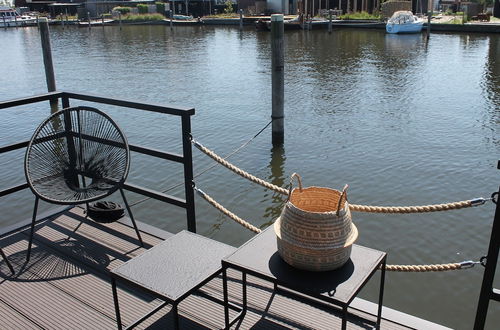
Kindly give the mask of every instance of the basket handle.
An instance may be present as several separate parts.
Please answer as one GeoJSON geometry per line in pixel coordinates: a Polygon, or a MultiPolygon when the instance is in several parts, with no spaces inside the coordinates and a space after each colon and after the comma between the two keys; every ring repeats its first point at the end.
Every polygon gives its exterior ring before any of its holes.
{"type": "Polygon", "coordinates": [[[297,173],[294,172],[291,176],[290,179],[289,189],[288,193],[287,202],[289,201],[291,196],[293,185],[293,179],[296,178],[298,182],[300,191],[302,192],[302,185],[301,176],[297,173]]]}
{"type": "Polygon", "coordinates": [[[341,204],[342,204],[342,200],[344,197],[346,202],[347,200],[347,194],[348,184],[346,184],[343,189],[342,192],[341,196],[340,196],[338,204],[337,209],[336,215],[339,216],[341,204]]]}

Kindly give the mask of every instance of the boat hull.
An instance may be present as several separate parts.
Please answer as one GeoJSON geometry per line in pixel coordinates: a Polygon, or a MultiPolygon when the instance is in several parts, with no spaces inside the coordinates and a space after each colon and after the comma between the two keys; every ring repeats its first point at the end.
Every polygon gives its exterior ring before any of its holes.
{"type": "Polygon", "coordinates": [[[387,23],[386,26],[386,32],[389,33],[393,34],[412,33],[420,33],[423,27],[423,22],[415,22],[417,23],[405,24],[401,24],[387,23]]]}

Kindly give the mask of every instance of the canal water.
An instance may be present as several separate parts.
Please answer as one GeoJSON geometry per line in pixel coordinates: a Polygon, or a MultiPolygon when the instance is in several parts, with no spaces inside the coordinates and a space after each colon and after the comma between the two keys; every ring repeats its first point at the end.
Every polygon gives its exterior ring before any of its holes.
{"type": "MultiPolygon", "coordinates": [[[[342,29],[329,34],[325,31],[290,31],[285,34],[286,61],[285,70],[285,143],[283,148],[272,148],[269,128],[229,159],[235,164],[263,179],[286,186],[293,171],[301,174],[305,186],[325,186],[340,189],[348,182],[351,203],[373,205],[422,205],[488,197],[498,188],[500,173],[495,167],[500,155],[500,36],[481,34],[433,34],[427,44],[424,35],[387,35],[382,31],[342,29]]],[[[51,27],[52,47],[58,89],[154,103],[193,107],[197,110],[192,122],[194,138],[221,155],[227,155],[247,141],[269,122],[271,109],[270,34],[248,28],[242,33],[231,27],[175,27],[174,31],[162,26],[124,26],[87,29],[51,27]]],[[[389,264],[428,264],[477,260],[486,253],[495,206],[491,202],[477,208],[429,214],[403,215],[352,214],[360,235],[357,243],[388,252],[389,264]]],[[[453,328],[471,329],[475,314],[483,268],[436,273],[389,273],[386,278],[385,305],[453,328]]],[[[229,209],[256,226],[263,228],[271,224],[280,212],[285,198],[217,166],[205,171],[214,162],[194,149],[195,183],[229,209]]],[[[0,30],[1,52],[0,99],[4,100],[44,93],[46,89],[38,28],[0,30]]],[[[179,119],[108,106],[99,106],[113,117],[124,130],[130,142],[173,152],[181,152],[179,119]]],[[[129,181],[182,197],[182,167],[133,153],[129,181]]],[[[2,110],[0,125],[0,145],[28,139],[39,122],[50,113],[47,103],[2,110]]],[[[196,198],[198,233],[238,246],[254,235],[220,214],[203,200],[196,198]]],[[[136,218],[175,233],[186,228],[185,211],[153,200],[133,206],[136,218]]],[[[0,199],[0,226],[7,226],[30,217],[34,198],[28,190],[0,199]]],[[[1,189],[23,182],[23,150],[0,155],[1,189]]],[[[500,323],[500,305],[491,303],[487,326],[492,329],[500,323]]],[[[360,296],[376,302],[378,287],[375,280],[360,296]]],[[[140,202],[141,196],[128,194],[132,203],[140,202]]]]}

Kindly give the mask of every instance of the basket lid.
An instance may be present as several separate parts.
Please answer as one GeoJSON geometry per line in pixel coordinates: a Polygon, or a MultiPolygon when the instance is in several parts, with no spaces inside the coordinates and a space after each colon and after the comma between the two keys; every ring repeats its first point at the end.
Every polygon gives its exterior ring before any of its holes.
{"type": "MultiPolygon", "coordinates": [[[[354,223],[351,223],[351,231],[345,242],[342,246],[338,246],[339,248],[343,247],[347,247],[351,245],[355,242],[358,237],[358,230],[354,223]]],[[[278,217],[274,224],[274,230],[279,239],[282,239],[281,234],[281,225],[280,223],[281,217],[278,217]]]]}

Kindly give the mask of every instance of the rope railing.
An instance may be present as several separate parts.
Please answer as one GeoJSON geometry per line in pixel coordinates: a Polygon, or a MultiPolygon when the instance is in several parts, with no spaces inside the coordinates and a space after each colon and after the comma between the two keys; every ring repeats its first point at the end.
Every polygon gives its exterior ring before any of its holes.
{"type": "MultiPolygon", "coordinates": [[[[477,264],[482,264],[482,262],[468,261],[464,261],[459,263],[430,264],[428,265],[386,265],[386,270],[394,272],[438,272],[456,270],[466,269],[474,267],[477,264]]],[[[250,230],[256,233],[262,232],[263,231],[230,211],[200,189],[194,186],[195,191],[210,204],[237,223],[250,230]]]]}
{"type": "MultiPolygon", "coordinates": [[[[415,206],[373,206],[353,204],[349,204],[350,210],[358,212],[381,213],[398,214],[421,213],[443,211],[453,210],[483,205],[489,199],[481,198],[483,197],[469,200],[448,203],[427,205],[415,206]]],[[[280,187],[257,177],[243,170],[219,156],[213,151],[207,148],[197,141],[193,139],[192,142],[194,146],[218,163],[222,165],[237,174],[253,182],[284,195],[288,195],[288,189],[280,187]]]]}

